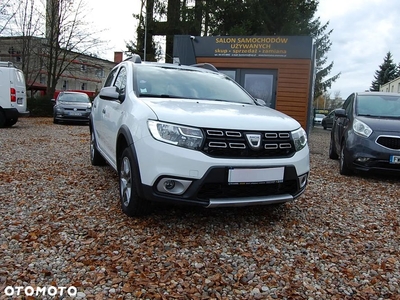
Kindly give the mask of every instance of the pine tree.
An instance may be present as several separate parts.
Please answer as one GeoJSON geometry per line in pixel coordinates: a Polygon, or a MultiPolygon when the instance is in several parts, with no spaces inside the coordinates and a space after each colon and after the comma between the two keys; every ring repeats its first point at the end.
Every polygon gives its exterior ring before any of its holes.
{"type": "Polygon", "coordinates": [[[398,74],[398,68],[394,62],[393,61],[392,55],[390,51],[389,51],[384,58],[384,62],[379,66],[379,69],[375,71],[374,79],[371,84],[370,91],[378,91],[380,90],[380,86],[389,82],[396,78],[398,74]]]}

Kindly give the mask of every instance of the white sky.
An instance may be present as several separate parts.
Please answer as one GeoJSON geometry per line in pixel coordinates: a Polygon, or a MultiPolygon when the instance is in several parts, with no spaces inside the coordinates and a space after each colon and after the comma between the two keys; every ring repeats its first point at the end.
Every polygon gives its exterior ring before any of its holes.
{"type": "MultiPolygon", "coordinates": [[[[400,33],[399,29],[400,11],[400,0],[319,0],[319,5],[315,17],[320,17],[322,25],[329,21],[328,30],[333,29],[330,39],[332,43],[331,50],[327,53],[328,63],[335,62],[330,76],[341,72],[341,76],[332,86],[330,92],[332,98],[337,91],[343,99],[354,91],[363,91],[369,89],[374,78],[375,72],[379,67],[388,51],[392,53],[394,61],[397,65],[400,61],[400,33]]],[[[99,29],[107,29],[102,33],[101,38],[108,41],[108,50],[101,57],[108,60],[113,60],[113,52],[126,50],[125,44],[130,40],[135,40],[136,22],[132,15],[140,10],[140,0],[113,0],[108,6],[97,0],[87,0],[88,6],[92,9],[90,14],[93,18],[93,25],[99,29]]]]}

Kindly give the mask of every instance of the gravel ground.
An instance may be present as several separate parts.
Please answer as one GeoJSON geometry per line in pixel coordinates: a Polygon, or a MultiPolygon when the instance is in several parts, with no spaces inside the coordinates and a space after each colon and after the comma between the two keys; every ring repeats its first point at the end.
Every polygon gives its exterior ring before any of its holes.
{"type": "Polygon", "coordinates": [[[7,299],[13,290],[13,298],[30,299],[69,299],[74,290],[79,299],[400,299],[400,203],[399,177],[352,176],[347,178],[338,174],[338,162],[328,159],[329,132],[315,127],[309,136],[312,170],[307,191],[300,199],[277,208],[268,206],[233,209],[202,209],[190,207],[157,207],[151,215],[137,219],[128,218],[120,210],[118,196],[118,182],[116,174],[110,167],[92,167],[89,160],[89,131],[86,125],[54,125],[50,118],[23,118],[14,127],[0,130],[0,208],[2,221],[0,227],[0,299],[7,299]],[[35,291],[49,287],[70,288],[71,294],[58,292],[54,298],[47,293],[23,298],[35,291]],[[18,287],[22,289],[20,296],[16,296],[18,287]]]}

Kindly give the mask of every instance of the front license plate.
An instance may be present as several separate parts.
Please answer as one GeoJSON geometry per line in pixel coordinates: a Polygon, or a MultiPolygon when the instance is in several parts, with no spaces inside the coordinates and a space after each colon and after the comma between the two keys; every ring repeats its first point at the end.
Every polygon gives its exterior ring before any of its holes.
{"type": "Polygon", "coordinates": [[[73,116],[80,116],[83,114],[79,112],[70,112],[69,114],[73,116]]]}
{"type": "Polygon", "coordinates": [[[284,167],[277,167],[275,168],[261,168],[253,169],[237,168],[229,169],[228,178],[228,184],[255,184],[268,183],[283,182],[284,174],[284,167]]]}
{"type": "Polygon", "coordinates": [[[396,156],[392,155],[390,157],[390,163],[393,164],[400,164],[400,156],[396,156]]]}

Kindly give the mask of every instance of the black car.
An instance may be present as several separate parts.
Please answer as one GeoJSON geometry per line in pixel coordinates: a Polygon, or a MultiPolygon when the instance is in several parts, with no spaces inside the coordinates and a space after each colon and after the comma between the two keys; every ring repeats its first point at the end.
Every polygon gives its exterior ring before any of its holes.
{"type": "Polygon", "coordinates": [[[321,124],[321,125],[325,131],[328,128],[332,128],[335,117],[335,113],[336,112],[332,111],[322,119],[321,124]]]}
{"type": "Polygon", "coordinates": [[[344,103],[342,108],[334,110],[335,114],[335,118],[331,132],[329,155],[330,159],[336,159],[340,158],[340,174],[345,175],[349,175],[354,171],[381,171],[388,172],[393,171],[400,175],[400,94],[396,93],[370,92],[364,92],[360,93],[354,93],[349,96],[344,103]]]}
{"type": "Polygon", "coordinates": [[[66,91],[59,93],[59,94],[56,100],[52,99],[55,104],[53,108],[53,122],[56,124],[61,121],[76,122],[81,122],[88,123],[91,110],[91,102],[89,96],[85,93],[81,92],[66,91]]]}

